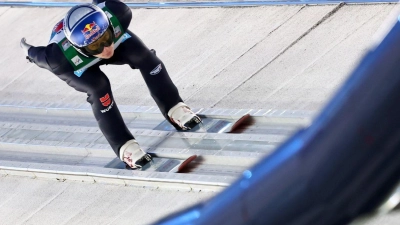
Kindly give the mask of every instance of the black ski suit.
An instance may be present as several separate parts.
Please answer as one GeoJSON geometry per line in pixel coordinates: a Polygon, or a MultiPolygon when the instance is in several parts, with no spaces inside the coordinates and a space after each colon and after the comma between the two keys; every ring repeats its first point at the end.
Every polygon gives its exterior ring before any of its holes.
{"type": "Polygon", "coordinates": [[[133,69],[139,69],[152,96],[165,118],[170,121],[167,115],[168,111],[179,102],[183,102],[176,87],[171,80],[163,63],[153,52],[149,50],[137,36],[128,30],[132,15],[131,9],[125,4],[119,1],[113,0],[109,0],[105,2],[106,6],[118,19],[124,31],[128,33],[131,37],[119,45],[110,59],[104,59],[89,68],[79,77],[74,74],[74,69],[66,58],[57,44],[53,43],[46,46],[31,47],[28,52],[30,60],[40,67],[49,70],[78,91],[87,93],[87,100],[91,105],[95,117],[102,132],[118,157],[119,155],[119,150],[123,144],[134,138],[126,126],[118,108],[114,100],[109,80],[105,74],[99,69],[99,65],[110,64],[118,65],[127,64],[133,69]],[[150,72],[160,65],[161,64],[161,71],[156,75],[150,75],[150,72]]]}

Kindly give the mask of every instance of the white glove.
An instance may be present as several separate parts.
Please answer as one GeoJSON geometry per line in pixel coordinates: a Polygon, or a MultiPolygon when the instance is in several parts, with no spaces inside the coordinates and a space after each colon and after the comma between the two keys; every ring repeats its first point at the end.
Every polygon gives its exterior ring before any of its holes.
{"type": "Polygon", "coordinates": [[[28,54],[29,49],[33,46],[31,44],[30,46],[27,42],[26,44],[26,39],[24,38],[22,38],[20,42],[20,46],[24,52],[24,55],[25,53],[27,59],[31,62],[32,62],[32,58],[29,57],[29,52],[28,54]]]}

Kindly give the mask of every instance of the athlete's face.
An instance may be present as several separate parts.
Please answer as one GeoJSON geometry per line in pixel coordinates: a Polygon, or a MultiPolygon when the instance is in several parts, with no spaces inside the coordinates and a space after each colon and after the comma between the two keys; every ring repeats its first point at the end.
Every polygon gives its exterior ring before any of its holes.
{"type": "Polygon", "coordinates": [[[108,47],[104,47],[103,52],[99,54],[93,56],[104,59],[108,59],[112,57],[114,53],[114,43],[112,43],[112,45],[108,47]]]}

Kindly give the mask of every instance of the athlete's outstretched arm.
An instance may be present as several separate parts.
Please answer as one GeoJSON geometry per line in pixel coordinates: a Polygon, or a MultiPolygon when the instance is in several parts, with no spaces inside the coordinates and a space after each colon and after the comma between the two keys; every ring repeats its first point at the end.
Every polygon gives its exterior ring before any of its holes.
{"type": "Polygon", "coordinates": [[[29,61],[34,63],[38,66],[42,68],[46,69],[55,74],[58,75],[65,73],[65,71],[71,70],[71,66],[64,56],[57,44],[51,44],[47,46],[39,46],[37,47],[27,44],[25,38],[23,38],[20,45],[23,50],[29,61]]]}

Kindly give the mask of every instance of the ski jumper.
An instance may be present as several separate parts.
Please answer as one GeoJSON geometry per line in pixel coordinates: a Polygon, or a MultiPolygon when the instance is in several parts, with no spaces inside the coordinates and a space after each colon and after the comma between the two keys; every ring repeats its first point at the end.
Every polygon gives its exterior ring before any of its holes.
{"type": "MultiPolygon", "coordinates": [[[[87,100],[91,105],[95,117],[102,132],[118,157],[120,147],[128,141],[134,138],[126,126],[114,99],[109,80],[105,74],[100,70],[99,66],[108,64],[119,65],[127,64],[133,69],[139,69],[152,96],[165,118],[171,122],[167,114],[170,109],[179,102],[183,102],[176,87],[171,80],[163,63],[153,52],[149,50],[139,38],[128,29],[132,17],[132,13],[130,8],[122,2],[114,0],[110,0],[97,4],[108,16],[114,29],[115,36],[114,43],[115,48],[114,55],[109,59],[102,59],[94,57],[86,57],[78,53],[69,43],[66,39],[63,30],[63,21],[61,21],[54,27],[49,44],[47,46],[31,47],[28,52],[29,56],[34,63],[40,67],[48,70],[56,75],[70,86],[78,91],[87,93],[87,100]]],[[[127,76],[130,74],[119,74],[122,76],[127,76]]]]}

